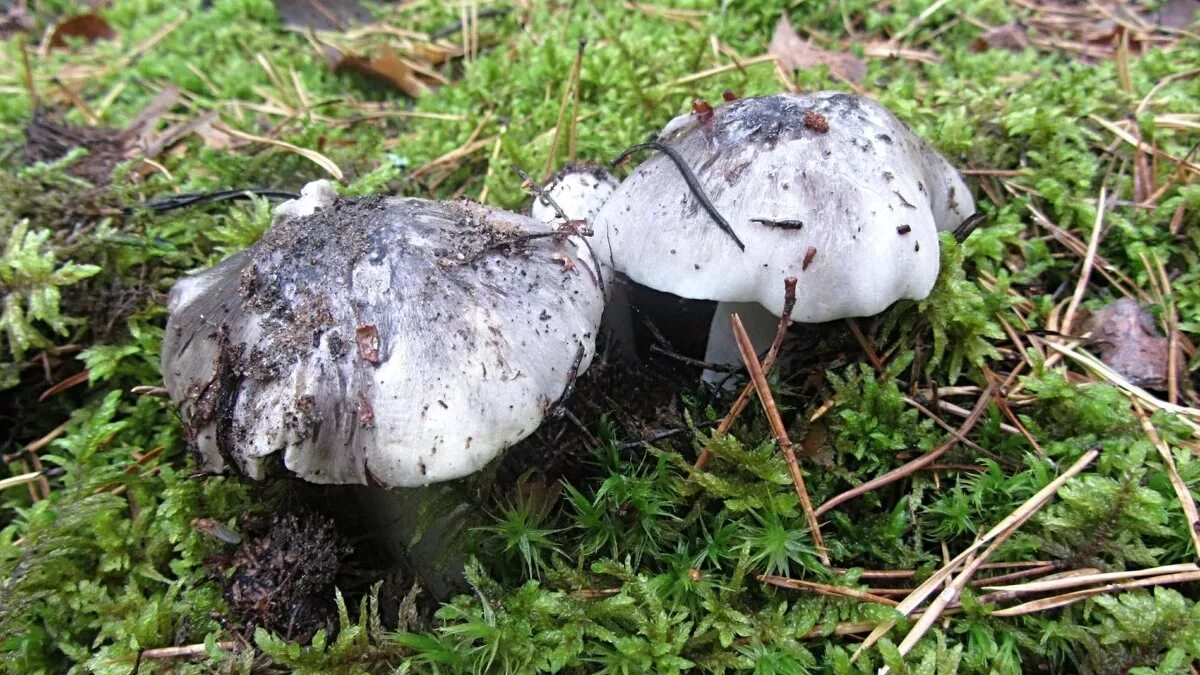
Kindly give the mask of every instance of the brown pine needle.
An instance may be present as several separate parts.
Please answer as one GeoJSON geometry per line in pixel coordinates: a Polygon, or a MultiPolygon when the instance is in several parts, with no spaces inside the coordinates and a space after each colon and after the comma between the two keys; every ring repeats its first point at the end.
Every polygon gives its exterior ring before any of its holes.
{"type": "Polygon", "coordinates": [[[738,315],[734,314],[731,318],[734,332],[742,358],[746,364],[760,401],[789,468],[796,492],[812,534],[817,553],[823,564],[828,566],[830,562],[820,531],[818,522],[791,444],[761,366],[755,353],[753,345],[738,315]]]}
{"type": "Polygon", "coordinates": [[[1140,405],[1135,402],[1134,409],[1147,435],[1158,451],[1167,470],[1170,481],[1175,491],[1188,522],[1188,530],[1193,542],[1195,556],[1200,557],[1200,514],[1191,491],[1180,475],[1172,455],[1171,450],[1162,438],[1140,405]]]}
{"type": "Polygon", "coordinates": [[[1200,570],[1156,576],[1125,583],[1113,583],[1093,588],[1076,591],[1057,596],[1036,600],[993,612],[992,617],[1015,617],[1066,606],[1097,595],[1117,592],[1144,587],[1183,583],[1200,580],[1200,570]]]}
{"type": "Polygon", "coordinates": [[[88,381],[90,377],[90,372],[86,369],[64,379],[45,390],[38,398],[39,402],[73,387],[88,381]]]}
{"type": "Polygon", "coordinates": [[[1029,595],[1094,584],[1114,582],[1140,578],[1187,572],[1200,572],[1200,567],[1193,563],[1162,566],[1149,569],[1104,573],[1096,572],[1003,586],[985,586],[984,588],[995,591],[979,598],[980,603],[992,603],[1015,598],[1024,595],[1029,595]]]}
{"type": "MultiPolygon", "coordinates": [[[[962,589],[954,585],[960,582],[964,586],[971,573],[980,568],[995,547],[990,546],[984,554],[978,558],[971,557],[984,546],[996,542],[997,546],[1046,504],[1059,488],[1084,469],[1099,456],[1099,450],[1093,449],[1087,452],[1061,475],[1043,488],[943,567],[936,572],[895,608],[903,616],[909,616],[919,606],[961,566],[971,561],[966,569],[941,593],[933,601],[905,639],[907,649],[901,648],[901,653],[905,654],[933,624],[949,603],[957,599],[962,589]]],[[[865,640],[850,659],[855,660],[896,625],[894,621],[881,623],[865,640]]],[[[879,672],[887,672],[886,667],[879,672]]]]}
{"type": "MultiPolygon", "coordinates": [[[[761,364],[765,372],[769,372],[773,366],[783,342],[786,337],[788,328],[791,322],[790,318],[795,304],[795,292],[797,281],[796,277],[789,277],[784,280],[785,296],[783,311],[778,325],[776,334],[771,346],[761,364]]],[[[728,432],[748,403],[750,395],[754,390],[754,384],[751,382],[746,384],[726,416],[719,425],[714,436],[722,436],[728,432]]],[[[711,457],[711,451],[707,443],[695,462],[694,468],[698,470],[705,470],[711,457]]]]}
{"type": "Polygon", "coordinates": [[[960,437],[964,437],[975,425],[990,402],[997,385],[993,382],[986,388],[968,417],[950,439],[932,451],[897,468],[881,476],[840,494],[830,499],[816,509],[816,515],[820,516],[841,504],[908,476],[932,463],[960,442],[960,437]]]}
{"type": "Polygon", "coordinates": [[[778,587],[798,590],[811,591],[822,595],[844,597],[895,607],[897,605],[897,601],[867,592],[850,588],[771,575],[758,575],[757,579],[761,582],[778,587]]]}
{"type": "Polygon", "coordinates": [[[882,373],[884,369],[883,364],[873,345],[867,339],[863,333],[856,319],[847,317],[844,321],[853,336],[877,373],[882,373]]]}
{"type": "Polygon", "coordinates": [[[1075,314],[1085,294],[1095,262],[1103,224],[1106,205],[1106,188],[1102,186],[1099,194],[1094,223],[1078,281],[1060,329],[1061,333],[1070,335],[1075,314]]]}
{"type": "Polygon", "coordinates": [[[552,176],[558,149],[560,137],[568,106],[573,90],[577,88],[578,82],[586,41],[581,40],[570,72],[562,93],[555,129],[543,174],[544,179],[548,179],[552,176]]]}

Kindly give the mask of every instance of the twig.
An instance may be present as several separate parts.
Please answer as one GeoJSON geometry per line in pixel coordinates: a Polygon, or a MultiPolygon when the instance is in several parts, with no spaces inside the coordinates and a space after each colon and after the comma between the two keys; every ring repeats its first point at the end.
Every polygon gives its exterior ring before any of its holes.
{"type": "Polygon", "coordinates": [[[660,86],[676,86],[686,84],[733,70],[739,70],[751,65],[768,62],[778,62],[778,57],[772,54],[766,54],[750,58],[737,63],[729,64],[712,68],[683,77],[660,86]]]}
{"type": "Polygon", "coordinates": [[[586,40],[581,39],[578,44],[578,48],[566,83],[561,98],[556,125],[543,174],[548,180],[553,174],[553,168],[557,154],[561,131],[572,90],[577,88],[577,79],[579,75],[584,52],[586,45],[586,40]]]}
{"type": "MultiPolygon", "coordinates": [[[[189,193],[174,195],[165,198],[140,202],[138,206],[158,212],[163,212],[198,205],[226,201],[244,199],[249,199],[256,196],[271,199],[298,199],[300,195],[292,192],[271,189],[245,188],[199,193],[189,193]]],[[[126,213],[132,213],[135,207],[123,207],[126,213]]]]}
{"type": "MultiPolygon", "coordinates": [[[[762,362],[763,369],[768,372],[773,366],[786,336],[796,299],[795,293],[797,281],[796,277],[789,277],[784,280],[785,296],[783,310],[772,345],[762,362]]],[[[737,418],[748,404],[750,395],[754,390],[754,382],[749,382],[745,386],[727,414],[718,427],[714,436],[722,436],[729,432],[737,418]]],[[[711,457],[711,449],[707,443],[695,462],[694,468],[698,470],[705,470],[711,457]]]]}
{"type": "Polygon", "coordinates": [[[299,155],[319,166],[337,180],[341,181],[344,175],[341,169],[330,159],[317,151],[301,147],[291,143],[277,139],[252,134],[235,129],[222,124],[213,124],[214,128],[223,133],[248,141],[261,143],[278,147],[299,155]]]}
{"type": "MultiPolygon", "coordinates": [[[[890,579],[909,579],[916,576],[916,570],[865,570],[858,574],[859,579],[885,580],[890,579]]],[[[1001,569],[1020,568],[1041,567],[1047,565],[1047,561],[1022,561],[1018,562],[1005,562],[989,563],[982,565],[980,569],[1001,569]]],[[[852,568],[835,568],[829,571],[839,574],[848,574],[852,568]]]]}
{"type": "Polygon", "coordinates": [[[916,29],[946,4],[950,0],[937,0],[910,21],[909,23],[889,39],[888,44],[893,46],[898,44],[905,37],[916,29]]]}
{"type": "Polygon", "coordinates": [[[740,371],[743,367],[732,364],[724,364],[712,363],[677,353],[657,343],[650,345],[649,351],[683,363],[693,367],[709,370],[716,372],[733,373],[740,371]]]}
{"type": "Polygon", "coordinates": [[[959,443],[959,437],[964,436],[973,428],[988,405],[997,385],[993,382],[988,385],[971,413],[952,437],[934,450],[897,468],[881,476],[840,494],[832,498],[817,508],[815,515],[819,516],[843,503],[903,478],[933,462],[959,443]]]}
{"type": "Polygon", "coordinates": [[[1090,354],[1051,342],[1044,342],[1048,347],[1076,361],[1081,365],[1133,397],[1157,409],[1163,410],[1177,415],[1177,419],[1192,428],[1196,433],[1200,435],[1200,409],[1172,404],[1157,398],[1128,380],[1095,357],[1090,354]]]}
{"type": "Polygon", "coordinates": [[[45,390],[38,398],[39,402],[73,387],[88,381],[90,377],[90,372],[86,369],[64,379],[45,390]]]}
{"type": "Polygon", "coordinates": [[[757,579],[761,582],[783,588],[811,591],[823,595],[846,597],[893,607],[899,603],[891,599],[856,589],[771,575],[758,575],[757,579]]]}
{"type": "MultiPolygon", "coordinates": [[[[159,648],[145,650],[139,653],[139,658],[145,660],[159,660],[183,658],[192,658],[207,655],[205,642],[190,645],[159,648]]],[[[232,650],[237,644],[232,641],[215,643],[218,648],[227,651],[232,650]]]]}
{"type": "Polygon", "coordinates": [[[28,51],[28,47],[24,33],[18,33],[17,38],[22,60],[24,84],[29,98],[31,109],[36,111],[39,107],[40,103],[33,77],[33,73],[28,51]]]}
{"type": "MultiPolygon", "coordinates": [[[[446,37],[459,31],[463,28],[463,21],[458,19],[430,33],[428,38],[433,41],[446,37]]],[[[492,7],[478,10],[475,16],[476,19],[498,18],[506,15],[511,12],[511,7],[492,7]]]]}
{"type": "Polygon", "coordinates": [[[742,357],[747,366],[758,396],[791,473],[795,489],[812,534],[819,558],[827,567],[830,562],[820,531],[818,522],[793,450],[762,368],[754,351],[753,345],[737,314],[732,314],[731,320],[735,337],[742,357]]]}
{"type": "Polygon", "coordinates": [[[41,471],[34,471],[27,473],[21,474],[0,480],[0,491],[10,488],[35,482],[37,482],[43,475],[41,471]]]}
{"type": "Polygon", "coordinates": [[[1066,311],[1060,330],[1064,333],[1070,333],[1076,311],[1085,293],[1095,261],[1103,223],[1106,204],[1106,188],[1102,186],[1099,195],[1096,216],[1076,288],[1066,311]]]}
{"type": "Polygon", "coordinates": [[[858,324],[856,319],[852,318],[848,318],[843,320],[877,373],[882,373],[884,369],[883,364],[878,355],[874,347],[866,338],[858,324]]]}
{"type": "Polygon", "coordinates": [[[1200,567],[1192,563],[1171,565],[1147,569],[1105,573],[1093,573],[1005,586],[983,586],[993,592],[979,597],[980,603],[993,603],[1011,599],[1021,596],[1081,586],[1086,586],[1097,583],[1118,581],[1185,572],[1200,572],[1200,567]]]}
{"type": "Polygon", "coordinates": [[[1194,555],[1200,557],[1200,514],[1193,496],[1188,487],[1179,473],[1170,449],[1161,437],[1140,404],[1135,403],[1133,407],[1147,435],[1158,451],[1167,470],[1170,481],[1175,491],[1187,520],[1188,530],[1194,546],[1194,555]]]}
{"type": "Polygon", "coordinates": [[[1014,617],[1066,606],[1097,595],[1128,590],[1143,587],[1182,583],[1200,580],[1200,571],[1190,571],[1158,576],[1125,583],[1115,583],[1093,588],[1076,591],[1058,596],[1036,600],[1009,608],[993,611],[992,617],[1014,617]]]}
{"type": "Polygon", "coordinates": [[[723,217],[710,200],[701,184],[683,157],[672,147],[656,140],[629,147],[611,163],[614,168],[627,159],[630,155],[643,150],[657,150],[667,156],[675,165],[684,179],[690,190],[721,230],[731,237],[740,250],[745,251],[745,245],[738,237],[727,220],[723,217]]]}
{"type": "MultiPolygon", "coordinates": [[[[901,653],[905,654],[929,628],[950,602],[956,600],[961,592],[960,584],[964,585],[971,575],[985,563],[988,555],[996,549],[991,545],[983,555],[975,559],[971,558],[982,546],[996,542],[996,547],[1046,504],[1059,488],[1085,468],[1099,456],[1099,450],[1093,448],[1086,453],[1061,475],[1038,492],[934,574],[895,608],[903,616],[908,616],[961,566],[970,561],[966,568],[942,593],[937,596],[904,641],[901,653]]],[[[896,624],[893,620],[881,624],[866,638],[852,657],[852,661],[881,638],[896,624]]],[[[881,675],[888,671],[886,667],[880,671],[881,675]]]]}
{"type": "Polygon", "coordinates": [[[543,187],[539,185],[520,167],[513,163],[511,167],[522,179],[539,200],[553,208],[557,217],[563,220],[562,225],[558,226],[554,234],[560,235],[564,238],[569,235],[577,236],[582,244],[587,250],[596,268],[594,277],[601,291],[603,297],[608,297],[603,267],[599,258],[591,246],[589,238],[593,233],[586,221],[572,220],[543,187]]]}

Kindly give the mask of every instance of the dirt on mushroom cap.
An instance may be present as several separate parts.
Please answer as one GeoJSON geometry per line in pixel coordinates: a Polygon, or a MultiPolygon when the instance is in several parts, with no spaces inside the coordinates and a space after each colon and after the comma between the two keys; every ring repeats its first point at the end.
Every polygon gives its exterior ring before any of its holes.
{"type": "Polygon", "coordinates": [[[471,473],[532,430],[569,385],[576,358],[587,368],[604,298],[588,265],[577,258],[576,244],[534,220],[465,202],[447,204],[415,199],[366,198],[338,200],[310,216],[280,219],[256,245],[208,271],[181,282],[173,292],[172,313],[164,346],[164,380],[183,412],[190,439],[210,468],[232,467],[256,478],[264,473],[269,456],[279,454],[285,467],[313,482],[411,485],[446,480],[471,473]],[[364,326],[373,327],[366,353],[361,342],[364,326]]]}

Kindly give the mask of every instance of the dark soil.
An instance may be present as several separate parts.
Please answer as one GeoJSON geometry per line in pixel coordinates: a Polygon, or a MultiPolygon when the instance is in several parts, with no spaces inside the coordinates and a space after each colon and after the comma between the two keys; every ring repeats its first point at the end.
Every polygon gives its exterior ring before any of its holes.
{"type": "Polygon", "coordinates": [[[229,609],[245,626],[247,636],[258,626],[293,640],[307,642],[321,628],[333,631],[336,627],[336,610],[334,606],[334,590],[340,562],[352,552],[340,539],[331,518],[312,512],[282,512],[266,523],[243,523],[247,530],[240,548],[224,567],[230,571],[224,574],[223,593],[229,609]]]}
{"type": "Polygon", "coordinates": [[[75,148],[85,148],[89,153],[70,167],[69,173],[99,188],[111,182],[113,168],[126,159],[130,139],[125,131],[107,127],[88,127],[72,125],[64,121],[60,114],[48,111],[38,111],[26,126],[25,133],[26,139],[25,154],[27,163],[52,162],[61,158],[75,148]]]}

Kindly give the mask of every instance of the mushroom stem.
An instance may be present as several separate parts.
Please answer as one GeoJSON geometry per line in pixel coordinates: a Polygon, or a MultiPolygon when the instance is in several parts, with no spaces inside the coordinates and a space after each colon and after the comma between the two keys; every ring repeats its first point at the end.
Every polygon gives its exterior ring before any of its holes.
{"type": "MultiPolygon", "coordinates": [[[[708,363],[723,365],[737,365],[742,363],[741,356],[731,325],[731,316],[736,313],[740,316],[756,352],[761,354],[772,345],[780,319],[758,303],[728,302],[718,302],[710,327],[704,361],[708,363]]],[[[729,390],[734,389],[734,382],[728,373],[705,369],[701,380],[713,388],[729,390]]]]}
{"type": "Polygon", "coordinates": [[[464,572],[467,555],[467,535],[469,529],[482,523],[482,510],[475,496],[478,488],[495,474],[489,467],[478,476],[413,488],[391,488],[356,486],[355,492],[364,512],[369,515],[376,539],[394,559],[408,561],[424,589],[435,599],[445,600],[467,589],[464,572]]]}

